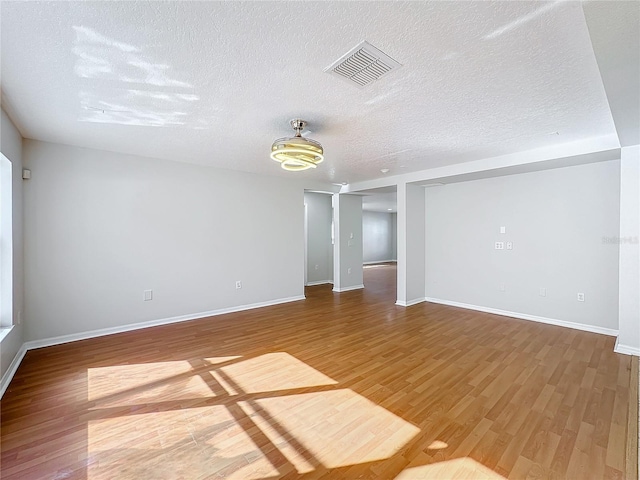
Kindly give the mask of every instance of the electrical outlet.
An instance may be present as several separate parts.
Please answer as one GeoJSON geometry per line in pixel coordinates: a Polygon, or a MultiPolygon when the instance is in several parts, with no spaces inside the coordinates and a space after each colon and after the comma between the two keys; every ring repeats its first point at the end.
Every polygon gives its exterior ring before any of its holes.
{"type": "Polygon", "coordinates": [[[151,290],[145,290],[143,293],[143,300],[146,301],[151,301],[153,298],[153,291],[151,290]]]}
{"type": "Polygon", "coordinates": [[[495,242],[495,249],[498,250],[503,250],[504,248],[504,242],[495,242]]]}
{"type": "Polygon", "coordinates": [[[513,248],[513,243],[511,242],[506,242],[506,249],[508,250],[512,250],[513,248]]]}
{"type": "Polygon", "coordinates": [[[577,300],[580,302],[584,302],[585,300],[585,294],[583,293],[577,293],[577,300]]]}
{"type": "Polygon", "coordinates": [[[353,270],[349,267],[347,270],[347,273],[350,275],[352,271],[353,270]]]}
{"type": "Polygon", "coordinates": [[[317,263],[314,268],[316,270],[320,269],[319,268],[319,266],[317,263]]]}
{"type": "Polygon", "coordinates": [[[499,289],[501,292],[505,292],[506,291],[506,287],[504,283],[500,283],[499,288],[499,289]]]}
{"type": "Polygon", "coordinates": [[[235,288],[237,289],[241,289],[242,287],[242,282],[239,280],[235,282],[235,288]]]}

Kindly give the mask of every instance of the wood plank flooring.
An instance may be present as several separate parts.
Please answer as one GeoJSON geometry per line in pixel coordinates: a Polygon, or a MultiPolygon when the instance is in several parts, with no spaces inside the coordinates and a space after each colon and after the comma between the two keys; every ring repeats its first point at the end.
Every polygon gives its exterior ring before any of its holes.
{"type": "Polygon", "coordinates": [[[428,303],[406,308],[395,306],[395,266],[365,268],[365,290],[337,294],[327,285],[308,287],[304,301],[71,343],[28,352],[1,403],[1,479],[265,479],[269,478],[472,479],[637,479],[626,459],[631,390],[637,379],[631,380],[632,357],[612,353],[615,338],[428,303]]]}

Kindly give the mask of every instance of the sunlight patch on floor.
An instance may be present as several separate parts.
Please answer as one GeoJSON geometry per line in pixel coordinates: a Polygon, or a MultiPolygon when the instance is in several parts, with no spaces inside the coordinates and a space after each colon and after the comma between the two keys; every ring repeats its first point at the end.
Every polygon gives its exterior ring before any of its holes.
{"type": "Polygon", "coordinates": [[[88,456],[91,460],[87,470],[89,480],[114,479],[135,479],[152,478],[156,480],[182,478],[198,478],[204,471],[226,478],[248,480],[277,476],[278,472],[245,430],[236,420],[226,407],[214,406],[126,416],[88,422],[88,456]]]}
{"type": "Polygon", "coordinates": [[[431,464],[406,468],[394,480],[438,480],[454,478],[459,479],[488,480],[506,480],[502,476],[469,457],[454,459],[431,464]]]}
{"type": "Polygon", "coordinates": [[[223,363],[229,362],[243,357],[241,356],[238,355],[234,356],[230,356],[210,357],[204,358],[204,361],[212,365],[217,365],[223,363]]]}
{"type": "Polygon", "coordinates": [[[92,415],[104,408],[105,418],[90,420],[88,426],[89,479],[116,478],[193,478],[199,472],[209,472],[225,478],[254,479],[281,475],[276,467],[287,463],[301,474],[314,471],[317,467],[335,468],[387,459],[391,457],[419,432],[418,428],[350,389],[336,388],[337,382],[286,352],[275,352],[248,359],[237,357],[218,357],[185,361],[174,361],[92,368],[87,373],[92,415]],[[200,406],[203,398],[210,397],[217,405],[200,406]],[[229,399],[237,395],[239,401],[229,399]]]}
{"type": "Polygon", "coordinates": [[[96,407],[105,407],[131,405],[146,403],[160,400],[166,401],[215,396],[202,378],[192,373],[192,365],[187,361],[169,361],[164,362],[122,365],[93,368],[88,369],[88,400],[96,402],[96,407]]]}
{"type": "Polygon", "coordinates": [[[289,452],[297,447],[307,451],[316,460],[326,467],[333,468],[385,459],[392,456],[421,430],[390,412],[349,389],[340,389],[328,391],[308,393],[261,399],[250,402],[239,402],[240,406],[247,415],[258,413],[251,418],[275,445],[282,444],[292,446],[280,451],[298,468],[309,468],[308,464],[301,464],[291,457],[289,452]],[[279,428],[269,428],[275,423],[279,428]]]}
{"type": "Polygon", "coordinates": [[[255,393],[294,389],[337,384],[334,380],[285,352],[278,352],[263,355],[222,367],[218,370],[225,375],[244,393],[255,393]]]}
{"type": "Polygon", "coordinates": [[[448,447],[448,443],[438,440],[436,440],[430,444],[427,448],[429,450],[438,450],[443,449],[448,447]]]}

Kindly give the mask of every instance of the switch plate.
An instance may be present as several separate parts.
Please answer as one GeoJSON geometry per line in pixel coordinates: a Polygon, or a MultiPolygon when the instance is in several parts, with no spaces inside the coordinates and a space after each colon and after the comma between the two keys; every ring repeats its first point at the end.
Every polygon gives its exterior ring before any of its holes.
{"type": "Polygon", "coordinates": [[[546,288],[544,287],[540,287],[539,290],[539,295],[543,297],[546,297],[546,288]]]}
{"type": "Polygon", "coordinates": [[[499,288],[499,289],[501,292],[505,292],[506,288],[505,284],[504,283],[500,283],[499,288]]]}
{"type": "Polygon", "coordinates": [[[505,226],[501,226],[500,229],[500,234],[505,234],[506,232],[506,228],[505,226]]]}
{"type": "Polygon", "coordinates": [[[350,276],[352,270],[350,266],[347,270],[347,272],[350,276]]]}
{"type": "Polygon", "coordinates": [[[146,301],[151,301],[153,298],[153,291],[151,290],[145,290],[143,294],[143,300],[146,301]]]}
{"type": "Polygon", "coordinates": [[[504,242],[495,242],[495,249],[498,250],[503,250],[504,248],[504,242]]]}
{"type": "Polygon", "coordinates": [[[580,302],[584,302],[585,300],[585,294],[583,293],[577,293],[577,300],[580,302]]]}
{"type": "Polygon", "coordinates": [[[235,288],[237,289],[241,289],[242,287],[242,282],[239,280],[235,282],[235,288]]]}

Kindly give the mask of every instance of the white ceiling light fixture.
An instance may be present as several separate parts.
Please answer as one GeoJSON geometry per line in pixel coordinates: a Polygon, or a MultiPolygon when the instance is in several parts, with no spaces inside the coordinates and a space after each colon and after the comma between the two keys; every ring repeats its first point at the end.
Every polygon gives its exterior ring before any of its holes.
{"type": "Polygon", "coordinates": [[[296,133],[294,137],[286,137],[278,139],[272,144],[271,158],[276,161],[280,162],[282,168],[289,171],[299,171],[314,168],[324,160],[322,144],[314,140],[302,137],[301,133],[308,122],[298,119],[293,119],[289,123],[296,133]]]}

